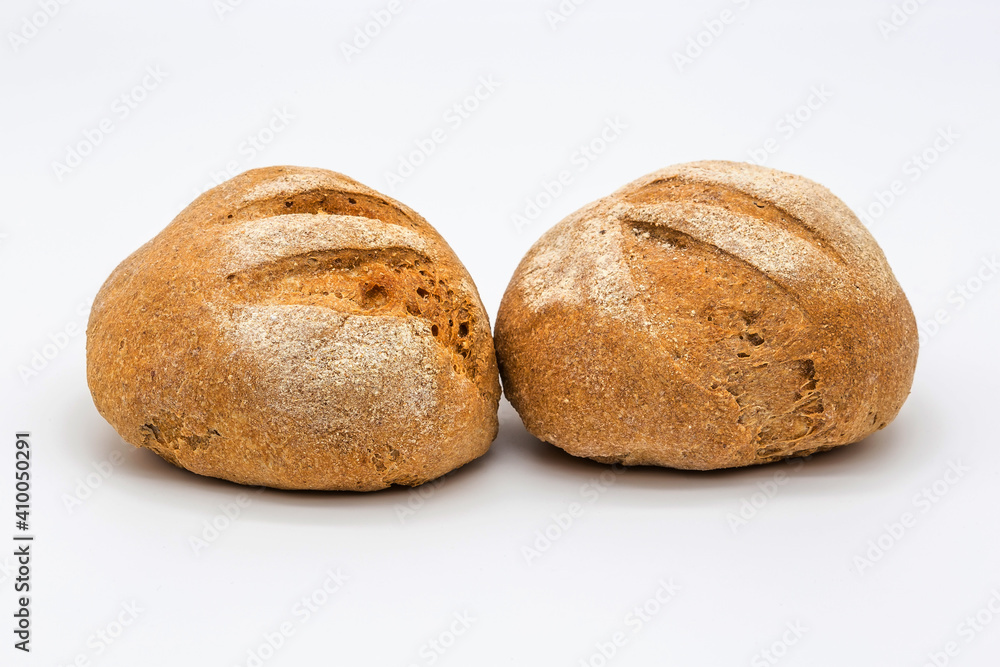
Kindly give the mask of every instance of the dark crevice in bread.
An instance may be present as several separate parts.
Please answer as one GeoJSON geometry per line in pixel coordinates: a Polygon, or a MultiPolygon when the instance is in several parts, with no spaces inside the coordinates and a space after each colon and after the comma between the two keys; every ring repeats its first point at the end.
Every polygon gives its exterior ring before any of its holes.
{"type": "Polygon", "coordinates": [[[658,205],[673,203],[688,207],[706,206],[717,207],[784,229],[807,241],[827,254],[839,264],[846,264],[845,259],[822,233],[798,217],[770,201],[762,199],[736,188],[715,183],[701,182],[680,176],[656,180],[626,198],[627,202],[633,205],[658,205]]]}
{"type": "Polygon", "coordinates": [[[255,200],[231,211],[220,221],[225,224],[230,224],[289,214],[316,214],[341,215],[366,218],[413,229],[426,229],[426,225],[422,225],[397,207],[383,199],[370,195],[324,187],[318,187],[291,194],[283,193],[255,200]]]}
{"type": "Polygon", "coordinates": [[[413,210],[341,174],[321,169],[281,166],[248,171],[199,196],[159,234],[116,267],[95,299],[87,329],[87,378],[97,408],[127,442],[150,449],[172,463],[199,474],[275,488],[369,491],[395,484],[416,485],[442,475],[485,453],[497,433],[500,389],[488,318],[468,272],[434,228],[413,210]]]}
{"type": "Polygon", "coordinates": [[[823,404],[817,392],[816,366],[812,359],[783,360],[780,351],[793,343],[802,333],[797,327],[808,326],[809,318],[794,294],[765,273],[739,257],[672,227],[628,219],[623,222],[633,277],[642,288],[648,319],[671,324],[674,338],[700,342],[697,348],[690,344],[673,345],[671,351],[679,373],[690,378],[710,364],[720,379],[709,388],[727,392],[736,403],[736,423],[747,429],[761,456],[767,457],[794,447],[794,442],[812,433],[823,404]],[[770,300],[784,297],[786,306],[800,311],[799,318],[780,316],[760,304],[773,304],[762,297],[771,291],[770,300]],[[718,290],[711,301],[704,291],[712,280],[718,280],[718,290]],[[689,302],[696,287],[704,293],[695,303],[689,302]]]}
{"type": "Polygon", "coordinates": [[[165,413],[149,419],[141,428],[144,438],[143,446],[149,447],[161,454],[180,449],[196,450],[210,446],[213,439],[221,437],[220,431],[213,428],[208,429],[203,432],[196,432],[189,428],[179,416],[165,413]]]}
{"type": "Polygon", "coordinates": [[[706,161],[670,167],[640,179],[568,216],[540,238],[520,263],[504,295],[497,318],[496,342],[505,393],[531,433],[574,454],[598,460],[699,469],[734,467],[809,454],[860,440],[896,417],[912,382],[918,349],[914,315],[877,244],[850,209],[823,186],[800,176],[745,163],[706,161]]]}
{"type": "Polygon", "coordinates": [[[476,366],[472,351],[481,345],[471,334],[475,327],[475,305],[452,288],[447,280],[439,276],[432,261],[424,255],[411,249],[390,247],[377,249],[359,249],[345,248],[307,252],[260,264],[250,269],[230,274],[226,278],[233,304],[304,305],[326,307],[345,314],[409,317],[420,317],[429,321],[435,341],[456,355],[455,369],[471,377],[475,376],[476,366]]]}
{"type": "Polygon", "coordinates": [[[725,258],[741,265],[757,274],[781,292],[807,314],[797,295],[758,267],[739,256],[722,249],[710,242],[698,239],[692,235],[667,225],[626,218],[622,222],[625,231],[640,241],[651,239],[677,252],[688,253],[703,260],[710,260],[716,257],[725,258]]]}

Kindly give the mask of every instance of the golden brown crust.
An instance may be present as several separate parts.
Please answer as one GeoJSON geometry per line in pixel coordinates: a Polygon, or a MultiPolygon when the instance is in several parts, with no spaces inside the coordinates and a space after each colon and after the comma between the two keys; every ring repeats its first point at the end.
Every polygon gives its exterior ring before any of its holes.
{"type": "Polygon", "coordinates": [[[742,466],[807,454],[858,441],[893,420],[909,392],[918,353],[915,318],[878,245],[853,213],[827,189],[802,177],[744,163],[702,162],[679,165],[648,175],[572,215],[547,232],[523,258],[502,299],[495,337],[504,391],[532,434],[573,454],[603,461],[699,469],[742,466]]]}
{"type": "Polygon", "coordinates": [[[409,208],[342,175],[320,169],[273,167],[246,172],[199,197],[156,237],[118,266],[100,290],[92,309],[87,336],[88,383],[98,409],[128,443],[149,448],[175,464],[195,472],[241,483],[291,489],[372,490],[395,484],[416,485],[439,476],[485,453],[497,432],[498,379],[489,321],[472,279],[448,245],[426,221],[409,208]]]}

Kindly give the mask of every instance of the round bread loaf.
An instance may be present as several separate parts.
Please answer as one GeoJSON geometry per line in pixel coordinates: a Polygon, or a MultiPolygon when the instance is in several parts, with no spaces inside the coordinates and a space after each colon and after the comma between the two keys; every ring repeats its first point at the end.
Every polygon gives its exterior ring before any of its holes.
{"type": "Polygon", "coordinates": [[[847,206],[822,186],[796,175],[743,163],[699,162],[675,166],[649,175],[567,217],[541,237],[520,263],[501,302],[495,333],[503,390],[532,434],[574,455],[606,462],[700,470],[742,466],[815,453],[859,440],[892,422],[910,392],[919,343],[914,315],[879,246],[847,206]]]}
{"type": "Polygon", "coordinates": [[[87,331],[87,378],[97,409],[128,443],[149,448],[170,462],[197,473],[247,484],[289,489],[376,490],[393,484],[419,485],[485,454],[496,435],[500,389],[489,321],[473,281],[450,247],[420,215],[403,205],[340,174],[320,169],[273,167],[246,172],[200,196],[167,227],[114,270],[95,299],[87,331]]]}

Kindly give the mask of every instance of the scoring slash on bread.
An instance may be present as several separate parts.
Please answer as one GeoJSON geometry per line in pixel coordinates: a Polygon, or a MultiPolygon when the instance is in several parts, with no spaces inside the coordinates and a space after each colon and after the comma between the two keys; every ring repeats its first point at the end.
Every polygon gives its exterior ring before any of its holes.
{"type": "Polygon", "coordinates": [[[894,420],[909,392],[919,349],[914,313],[875,240],[845,204],[821,185],[799,176],[745,163],[699,162],[676,166],[648,175],[569,216],[541,237],[520,263],[503,297],[494,334],[504,391],[532,434],[577,456],[629,465],[655,465],[686,469],[712,469],[751,465],[815,453],[860,440],[894,420]]]}
{"type": "Polygon", "coordinates": [[[484,454],[497,434],[500,389],[489,321],[471,277],[442,237],[415,211],[343,175],[320,169],[274,167],[248,171],[200,196],[165,229],[117,267],[96,296],[87,330],[87,378],[97,409],[127,442],[150,450],[192,472],[246,484],[288,489],[375,490],[394,484],[416,485],[440,476],[484,454]]]}

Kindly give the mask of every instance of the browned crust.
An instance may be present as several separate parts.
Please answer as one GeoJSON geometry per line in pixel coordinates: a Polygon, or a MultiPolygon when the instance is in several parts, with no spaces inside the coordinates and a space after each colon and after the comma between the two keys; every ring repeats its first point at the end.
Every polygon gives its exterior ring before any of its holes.
{"type": "Polygon", "coordinates": [[[471,277],[439,234],[413,210],[342,175],[320,169],[273,167],[248,171],[199,197],[159,234],[116,268],[99,292],[92,309],[87,336],[88,382],[97,408],[127,442],[150,449],[182,468],[240,483],[290,489],[373,490],[395,484],[416,485],[439,476],[485,453],[496,435],[499,386],[489,321],[471,277]]]}
{"type": "Polygon", "coordinates": [[[917,357],[917,331],[913,313],[875,240],[846,206],[822,186],[799,176],[742,163],[701,162],[675,166],[646,176],[574,214],[547,232],[521,261],[501,302],[495,339],[505,393],[533,434],[574,454],[604,461],[698,469],[713,469],[763,463],[855,442],[893,421],[910,390],[917,357]]]}

